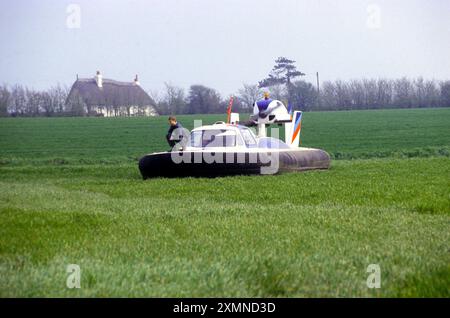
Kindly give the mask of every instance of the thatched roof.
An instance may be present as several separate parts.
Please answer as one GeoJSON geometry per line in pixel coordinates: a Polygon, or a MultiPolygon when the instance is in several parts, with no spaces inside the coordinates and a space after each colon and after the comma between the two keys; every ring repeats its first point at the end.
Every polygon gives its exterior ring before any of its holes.
{"type": "Polygon", "coordinates": [[[103,79],[101,89],[97,84],[96,80],[93,78],[87,78],[83,79],[77,79],[74,83],[67,98],[67,102],[77,95],[81,97],[86,105],[95,106],[154,106],[155,102],[151,98],[142,88],[142,87],[134,82],[121,82],[109,79],[103,79]]]}

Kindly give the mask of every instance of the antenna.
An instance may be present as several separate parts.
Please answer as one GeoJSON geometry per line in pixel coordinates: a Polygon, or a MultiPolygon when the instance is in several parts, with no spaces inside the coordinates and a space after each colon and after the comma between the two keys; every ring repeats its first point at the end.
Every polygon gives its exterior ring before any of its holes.
{"type": "Polygon", "coordinates": [[[317,88],[317,105],[319,109],[320,107],[320,94],[319,79],[319,72],[316,72],[317,88]]]}
{"type": "Polygon", "coordinates": [[[316,72],[317,86],[317,93],[319,94],[320,93],[319,82],[319,72],[316,72]]]}

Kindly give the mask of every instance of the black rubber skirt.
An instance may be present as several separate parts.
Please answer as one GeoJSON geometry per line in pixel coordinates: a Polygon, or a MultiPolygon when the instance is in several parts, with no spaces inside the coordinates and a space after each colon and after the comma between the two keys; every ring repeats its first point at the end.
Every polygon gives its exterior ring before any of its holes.
{"type": "Polygon", "coordinates": [[[327,152],[319,149],[307,148],[294,149],[273,151],[245,152],[211,152],[207,151],[197,152],[185,151],[181,152],[166,152],[149,154],[141,158],[139,162],[139,169],[143,178],[144,179],[156,177],[211,177],[237,175],[265,175],[276,174],[288,171],[300,171],[316,169],[328,169],[330,164],[330,157],[327,152]]]}

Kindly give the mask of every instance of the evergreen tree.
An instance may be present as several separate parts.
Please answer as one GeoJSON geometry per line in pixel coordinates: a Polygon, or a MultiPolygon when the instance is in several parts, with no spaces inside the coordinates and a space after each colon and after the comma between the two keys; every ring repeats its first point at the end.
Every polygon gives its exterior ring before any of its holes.
{"type": "Polygon", "coordinates": [[[287,91],[290,88],[292,80],[297,77],[306,75],[304,72],[298,71],[295,65],[295,61],[288,59],[284,57],[280,57],[275,60],[275,65],[269,74],[268,77],[259,82],[259,86],[260,88],[273,86],[278,84],[286,84],[287,91]]]}

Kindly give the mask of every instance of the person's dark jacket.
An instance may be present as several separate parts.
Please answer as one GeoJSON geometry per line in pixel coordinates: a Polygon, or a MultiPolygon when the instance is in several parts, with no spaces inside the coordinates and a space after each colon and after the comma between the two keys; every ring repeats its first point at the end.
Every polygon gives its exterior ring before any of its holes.
{"type": "Polygon", "coordinates": [[[166,136],[167,142],[169,143],[170,147],[174,147],[176,143],[178,143],[183,137],[182,131],[181,130],[182,126],[178,121],[175,125],[171,125],[166,136]],[[181,129],[178,132],[178,136],[176,135],[172,135],[175,129],[176,129],[179,128],[181,129]]]}

